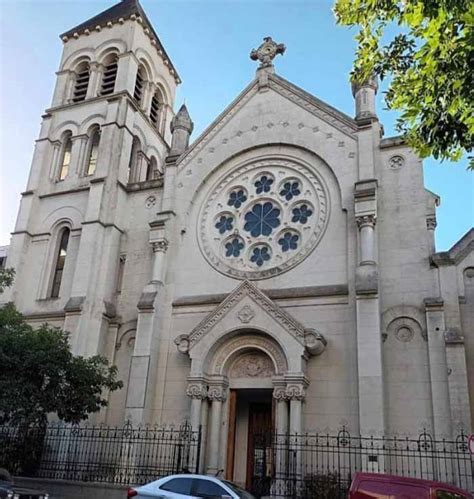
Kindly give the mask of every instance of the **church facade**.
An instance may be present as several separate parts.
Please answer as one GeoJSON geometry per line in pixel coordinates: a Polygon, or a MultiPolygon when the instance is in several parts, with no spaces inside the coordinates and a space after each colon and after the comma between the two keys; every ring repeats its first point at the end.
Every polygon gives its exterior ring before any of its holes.
{"type": "Polygon", "coordinates": [[[101,353],[117,366],[125,388],[109,395],[109,406],[97,419],[108,424],[190,422],[196,428],[201,425],[206,444],[205,467],[210,472],[232,465],[234,480],[245,484],[248,435],[263,427],[281,432],[338,431],[341,427],[365,435],[413,435],[425,428],[440,438],[450,438],[461,428],[469,432],[474,416],[474,229],[446,252],[436,252],[434,242],[438,196],[424,188],[422,162],[399,137],[385,138],[376,113],[376,81],[353,87],[355,117],[347,116],[276,74],[273,61],[285,48],[268,37],[251,54],[257,65],[256,77],[196,140],[190,143],[193,124],[185,105],[174,114],[174,97],[180,78],[138,0],[125,0],[62,35],[64,47],[52,103],[45,114],[5,265],[16,268],[16,282],[1,300],[12,300],[32,324],[46,322],[69,331],[73,353],[87,356],[101,353]]]}

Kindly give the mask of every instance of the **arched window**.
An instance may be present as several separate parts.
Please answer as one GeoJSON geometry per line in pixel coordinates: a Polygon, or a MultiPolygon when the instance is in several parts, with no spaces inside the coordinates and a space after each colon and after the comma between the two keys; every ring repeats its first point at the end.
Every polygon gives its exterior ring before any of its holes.
{"type": "Polygon", "coordinates": [[[114,55],[109,56],[104,63],[104,69],[100,94],[102,96],[111,94],[114,92],[116,77],[117,77],[118,61],[117,55],[113,54],[114,55]]]}
{"type": "Polygon", "coordinates": [[[135,182],[136,180],[137,172],[136,172],[138,164],[138,155],[140,151],[141,147],[140,142],[138,138],[134,137],[131,151],[128,169],[128,182],[135,182]]]}
{"type": "Polygon", "coordinates": [[[70,233],[69,228],[64,228],[60,235],[60,240],[59,245],[56,256],[56,262],[54,271],[53,278],[51,293],[51,297],[55,298],[59,297],[60,288],[61,284],[67,251],[70,233]]]}
{"type": "Polygon", "coordinates": [[[159,176],[159,172],[156,157],[152,156],[148,164],[147,169],[146,180],[154,180],[158,178],[159,176]]]}
{"type": "Polygon", "coordinates": [[[101,134],[101,128],[95,127],[92,132],[89,140],[89,144],[88,157],[86,169],[86,175],[93,175],[95,172],[97,164],[98,153],[101,134]]]}
{"type": "Polygon", "coordinates": [[[163,100],[158,90],[153,96],[151,101],[150,114],[150,119],[153,124],[158,131],[160,126],[161,120],[161,116],[163,112],[163,100]]]}
{"type": "Polygon", "coordinates": [[[72,133],[69,131],[64,134],[62,142],[62,148],[60,166],[59,171],[58,180],[61,181],[65,179],[68,173],[71,158],[72,142],[72,133]]]}
{"type": "Polygon", "coordinates": [[[145,70],[143,66],[140,66],[138,69],[136,79],[134,93],[134,98],[137,102],[137,103],[141,105],[144,93],[145,74],[145,70]]]}
{"type": "Polygon", "coordinates": [[[83,63],[76,69],[76,76],[73,97],[73,102],[80,102],[85,100],[89,83],[90,73],[89,63],[83,63]]]}

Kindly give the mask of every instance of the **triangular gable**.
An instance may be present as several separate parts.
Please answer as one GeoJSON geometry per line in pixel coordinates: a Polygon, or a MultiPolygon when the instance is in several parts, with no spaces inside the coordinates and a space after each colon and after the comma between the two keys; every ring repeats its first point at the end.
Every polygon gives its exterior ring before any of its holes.
{"type": "Polygon", "coordinates": [[[250,297],[254,303],[266,312],[277,322],[303,345],[305,344],[305,329],[303,325],[275,303],[249,281],[245,280],[231,293],[206,317],[187,335],[187,340],[191,349],[207,332],[213,328],[215,324],[239,305],[246,296],[250,297]]]}
{"type": "MultiPolygon", "coordinates": [[[[319,118],[353,139],[358,129],[356,122],[352,118],[317,98],[280,76],[268,74],[268,87],[297,105],[308,112],[319,118]]],[[[178,166],[183,166],[189,163],[206,145],[230,120],[250,99],[254,95],[258,92],[258,79],[254,79],[201,134],[178,160],[178,166]]]]}

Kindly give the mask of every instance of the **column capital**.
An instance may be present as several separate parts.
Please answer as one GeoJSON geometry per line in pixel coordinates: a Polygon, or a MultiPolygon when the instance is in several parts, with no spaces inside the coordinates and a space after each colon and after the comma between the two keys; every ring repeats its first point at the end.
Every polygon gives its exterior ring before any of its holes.
{"type": "Polygon", "coordinates": [[[287,388],[283,385],[284,386],[276,386],[273,390],[273,398],[277,400],[278,402],[287,400],[286,389],[287,388]]]}
{"type": "Polygon", "coordinates": [[[364,227],[369,227],[374,228],[376,224],[376,215],[374,214],[365,214],[367,215],[356,216],[356,222],[359,229],[363,228],[364,227]]]}
{"type": "Polygon", "coordinates": [[[309,384],[308,379],[302,374],[295,373],[285,376],[286,385],[285,392],[285,396],[286,400],[293,401],[304,401],[306,394],[306,389],[309,384]]]}
{"type": "Polygon", "coordinates": [[[207,395],[208,399],[212,401],[225,402],[227,398],[227,386],[223,385],[211,385],[208,389],[207,395]]]}
{"type": "Polygon", "coordinates": [[[205,400],[208,394],[207,391],[207,387],[205,383],[201,381],[192,381],[194,382],[189,382],[186,391],[186,395],[192,399],[205,400]]]}
{"type": "Polygon", "coordinates": [[[169,241],[165,238],[161,238],[163,239],[156,240],[151,243],[153,250],[154,253],[161,252],[166,253],[167,250],[169,246],[169,241]]]}
{"type": "Polygon", "coordinates": [[[433,231],[436,229],[437,223],[436,218],[435,216],[431,216],[426,218],[426,222],[427,230],[431,230],[433,231]]]}

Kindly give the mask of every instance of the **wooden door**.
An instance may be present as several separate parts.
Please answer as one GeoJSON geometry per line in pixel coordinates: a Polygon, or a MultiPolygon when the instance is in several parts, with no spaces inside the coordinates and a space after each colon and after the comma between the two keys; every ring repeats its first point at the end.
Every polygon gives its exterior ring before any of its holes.
{"type": "Polygon", "coordinates": [[[272,466],[271,457],[271,450],[272,414],[272,404],[270,403],[250,403],[249,408],[249,416],[247,458],[247,465],[246,488],[249,490],[255,489],[256,485],[259,488],[267,488],[263,485],[270,482],[272,466]]]}

